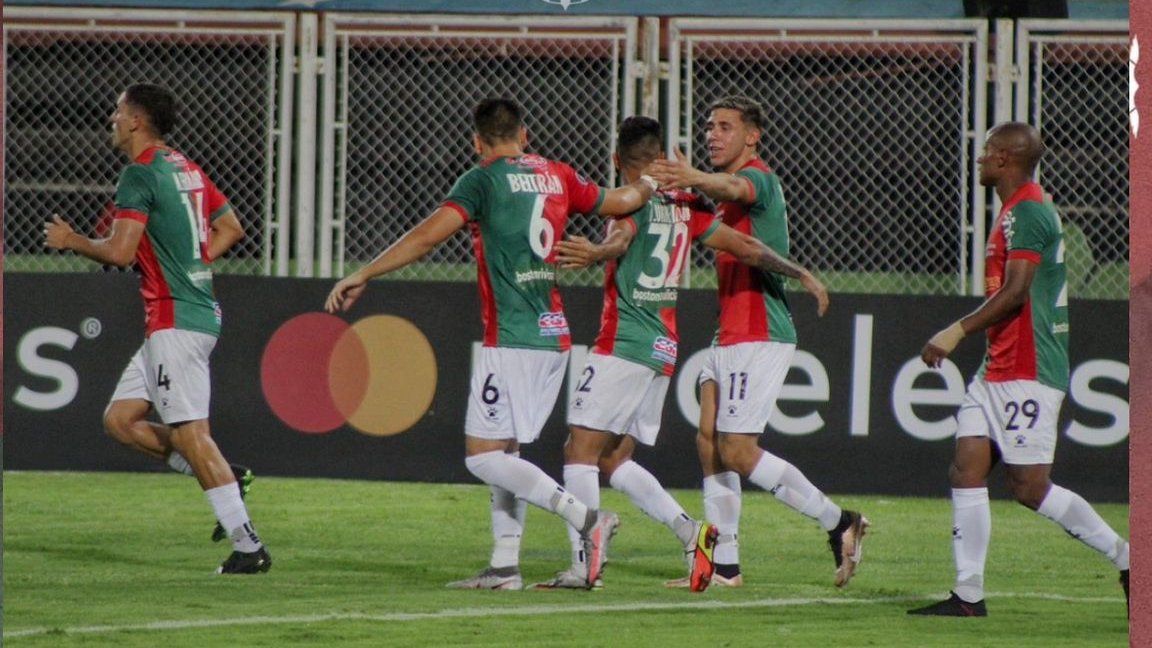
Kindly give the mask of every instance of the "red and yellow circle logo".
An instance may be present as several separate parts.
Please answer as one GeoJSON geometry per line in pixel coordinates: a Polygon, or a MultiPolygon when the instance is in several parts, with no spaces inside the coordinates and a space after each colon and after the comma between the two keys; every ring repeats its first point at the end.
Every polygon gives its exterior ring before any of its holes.
{"type": "Polygon", "coordinates": [[[290,319],[277,329],[265,347],[261,363],[262,388],[266,401],[280,420],[300,432],[315,434],[331,432],[346,422],[360,432],[375,436],[395,435],[409,429],[427,412],[436,390],[437,376],[435,355],[427,339],[417,327],[403,318],[387,315],[369,316],[350,325],[338,317],[324,313],[307,313],[290,319]]]}

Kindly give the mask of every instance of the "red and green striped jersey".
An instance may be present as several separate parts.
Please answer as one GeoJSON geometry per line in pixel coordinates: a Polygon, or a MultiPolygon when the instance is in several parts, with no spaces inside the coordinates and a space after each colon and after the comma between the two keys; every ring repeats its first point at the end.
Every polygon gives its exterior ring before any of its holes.
{"type": "Polygon", "coordinates": [[[680,191],[657,194],[639,211],[617,221],[617,227],[631,227],[635,236],[623,256],[608,263],[605,273],[605,287],[600,331],[592,352],[607,355],[612,355],[647,366],[666,375],[673,374],[677,357],[676,301],[682,273],[689,255],[691,240],[709,238],[719,226],[719,221],[709,212],[704,210],[697,196],[680,191]]]}
{"type": "Polygon", "coordinates": [[[1017,314],[988,328],[986,332],[988,344],[984,361],[978,374],[988,381],[1035,380],[1052,388],[1067,391],[1069,383],[1067,284],[1061,219],[1053,204],[1045,199],[1040,184],[1028,183],[1015,192],[1002,206],[986,245],[985,294],[990,297],[1003,286],[1008,260],[1022,259],[1037,265],[1026,301],[1017,314]]]}
{"type": "Polygon", "coordinates": [[[564,232],[571,214],[596,212],[604,198],[603,189],[578,175],[569,165],[530,154],[515,157],[496,157],[484,161],[459,178],[443,204],[456,210],[470,225],[477,264],[484,346],[563,350],[570,347],[569,329],[556,281],[554,244],[564,232]]]}
{"type": "MultiPolygon", "coordinates": [[[[720,323],[715,343],[723,346],[756,341],[796,342],[797,338],[781,276],[743,264],[730,254],[718,251],[716,262],[719,287],[720,323]]],[[[783,257],[789,257],[789,236],[785,202],[779,178],[760,159],[752,159],[735,174],[749,183],[753,189],[754,201],[750,204],[735,202],[719,202],[716,213],[725,225],[758,239],[783,257]]]]}
{"type": "Polygon", "coordinates": [[[177,151],[162,147],[153,147],[146,150],[121,172],[115,196],[116,218],[127,218],[143,223],[146,228],[137,249],[135,260],[141,280],[141,291],[145,304],[146,336],[158,330],[173,328],[220,335],[221,312],[214,295],[208,250],[210,222],[230,210],[228,202],[199,166],[177,151]]]}

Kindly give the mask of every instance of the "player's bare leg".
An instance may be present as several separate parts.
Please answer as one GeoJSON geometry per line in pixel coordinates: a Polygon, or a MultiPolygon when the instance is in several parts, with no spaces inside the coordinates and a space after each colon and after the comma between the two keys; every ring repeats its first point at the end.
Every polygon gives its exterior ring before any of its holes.
{"type": "Polygon", "coordinates": [[[208,420],[200,419],[172,425],[171,441],[174,448],[187,460],[202,488],[217,518],[232,542],[233,552],[218,570],[218,573],[243,574],[266,572],[270,567],[271,559],[251,523],[231,466],[224,458],[211,436],[208,420]]]}
{"type": "Polygon", "coordinates": [[[105,430],[108,435],[123,445],[162,461],[166,460],[173,449],[171,441],[171,427],[162,424],[150,422],[145,419],[151,410],[151,404],[145,399],[125,399],[110,402],[105,411],[103,421],[105,430]]]}
{"type": "MultiPolygon", "coordinates": [[[[170,426],[146,420],[153,407],[145,399],[123,399],[110,402],[104,413],[104,426],[107,434],[125,446],[164,462],[175,471],[190,476],[196,476],[193,467],[181,453],[175,450],[171,439],[173,430],[170,426]]],[[[243,499],[246,495],[253,480],[252,472],[247,467],[236,464],[228,464],[243,499]]],[[[227,533],[218,521],[211,537],[214,542],[227,538],[227,533]]]]}

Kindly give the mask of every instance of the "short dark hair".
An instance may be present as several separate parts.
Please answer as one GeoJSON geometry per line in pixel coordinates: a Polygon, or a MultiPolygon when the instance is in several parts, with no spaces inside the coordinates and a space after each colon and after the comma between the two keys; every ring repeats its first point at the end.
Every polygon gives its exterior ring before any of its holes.
{"type": "Polygon", "coordinates": [[[482,140],[490,144],[516,139],[520,130],[523,126],[523,110],[514,100],[506,98],[489,98],[480,102],[474,110],[473,117],[475,130],[482,140]]]}
{"type": "Polygon", "coordinates": [[[742,95],[729,95],[712,103],[707,111],[711,112],[717,109],[728,109],[735,110],[741,113],[742,122],[762,132],[766,130],[768,123],[766,112],[759,102],[749,97],[742,95]]]}
{"type": "Polygon", "coordinates": [[[158,136],[165,136],[172,132],[178,122],[178,103],[174,94],[166,88],[155,84],[139,83],[129,86],[124,92],[125,102],[145,113],[152,128],[158,136]]]}
{"type": "Polygon", "coordinates": [[[643,116],[632,116],[624,120],[621,124],[617,140],[617,152],[622,166],[644,165],[659,157],[661,151],[663,138],[661,125],[657,120],[643,116]]]}

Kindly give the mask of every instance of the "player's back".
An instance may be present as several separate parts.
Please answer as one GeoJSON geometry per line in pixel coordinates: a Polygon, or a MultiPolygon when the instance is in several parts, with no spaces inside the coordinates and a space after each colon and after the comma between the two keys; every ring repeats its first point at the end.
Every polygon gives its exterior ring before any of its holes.
{"type": "Polygon", "coordinates": [[[208,253],[210,219],[227,209],[227,202],[199,166],[175,150],[156,147],[145,152],[122,172],[116,199],[119,215],[145,221],[145,231],[136,255],[137,268],[141,275],[141,291],[145,299],[148,333],[165,328],[177,328],[219,334],[220,314],[214,295],[208,253]]]}
{"type": "Polygon", "coordinates": [[[485,345],[525,348],[566,349],[570,346],[569,331],[556,281],[554,243],[562,236],[572,213],[593,211],[602,198],[600,188],[579,177],[568,165],[529,154],[512,157],[497,157],[486,160],[462,176],[450,192],[445,204],[455,206],[469,222],[477,261],[485,345]]]}
{"type": "Polygon", "coordinates": [[[676,304],[680,282],[693,240],[714,231],[719,224],[698,197],[684,191],[656,193],[643,208],[619,222],[617,226],[634,228],[634,237],[623,255],[607,265],[605,272],[605,290],[600,332],[594,350],[599,353],[617,355],[670,375],[673,371],[677,356],[676,304]]]}

